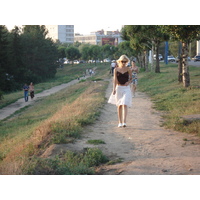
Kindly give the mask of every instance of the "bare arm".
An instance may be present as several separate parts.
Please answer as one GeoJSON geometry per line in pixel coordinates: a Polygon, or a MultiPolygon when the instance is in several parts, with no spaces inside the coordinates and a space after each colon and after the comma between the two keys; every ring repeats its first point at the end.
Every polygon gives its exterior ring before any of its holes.
{"type": "Polygon", "coordinates": [[[139,68],[137,66],[136,72],[139,73],[139,68]]]}
{"type": "Polygon", "coordinates": [[[132,82],[132,71],[129,67],[128,71],[129,75],[129,79],[128,82],[125,83],[126,87],[127,86],[132,82]]]}
{"type": "Polygon", "coordinates": [[[117,71],[115,67],[114,71],[113,84],[113,95],[115,95],[116,91],[117,79],[117,75],[116,77],[117,71]]]}

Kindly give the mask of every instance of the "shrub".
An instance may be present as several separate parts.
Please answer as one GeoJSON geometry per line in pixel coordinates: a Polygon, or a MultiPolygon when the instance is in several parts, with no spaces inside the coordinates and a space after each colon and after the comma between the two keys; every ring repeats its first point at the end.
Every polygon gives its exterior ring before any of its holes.
{"type": "Polygon", "coordinates": [[[89,175],[94,174],[94,170],[92,167],[98,166],[99,164],[104,163],[108,161],[107,157],[103,155],[102,151],[96,148],[92,149],[88,148],[85,153],[75,153],[71,151],[67,151],[60,159],[57,155],[55,158],[47,159],[36,157],[32,157],[32,158],[24,168],[23,170],[23,174],[40,175],[81,175],[85,174],[89,175]]]}

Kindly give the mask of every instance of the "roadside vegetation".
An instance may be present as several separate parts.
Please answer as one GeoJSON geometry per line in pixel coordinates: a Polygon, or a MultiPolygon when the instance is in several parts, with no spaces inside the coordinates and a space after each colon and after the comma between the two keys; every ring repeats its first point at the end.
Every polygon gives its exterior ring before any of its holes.
{"type": "Polygon", "coordinates": [[[155,104],[155,108],[163,112],[163,116],[165,120],[163,124],[166,128],[170,128],[179,131],[188,133],[192,133],[196,134],[200,136],[200,120],[196,120],[189,122],[185,120],[182,116],[186,115],[199,114],[200,112],[200,74],[199,67],[194,67],[190,66],[190,70],[191,84],[189,88],[183,88],[182,84],[177,82],[178,72],[178,68],[177,64],[171,64],[165,65],[164,63],[160,63],[161,67],[161,73],[145,72],[140,73],[139,78],[139,90],[148,94],[151,98],[155,104]]]}
{"type": "MultiPolygon", "coordinates": [[[[41,83],[35,84],[35,94],[36,94],[42,91],[53,87],[64,83],[67,83],[75,79],[83,77],[83,75],[86,71],[86,69],[93,68],[95,67],[95,64],[78,64],[80,65],[75,65],[74,64],[73,69],[71,65],[64,65],[64,67],[62,68],[58,68],[56,73],[55,78],[49,79],[46,81],[41,83]]],[[[24,95],[22,90],[18,90],[17,92],[11,92],[3,95],[3,99],[1,100],[0,101],[0,108],[2,108],[16,101],[20,98],[23,98],[23,94],[24,95]]],[[[107,68],[110,68],[107,66],[106,64],[107,68]]]]}
{"type": "MultiPolygon", "coordinates": [[[[108,65],[102,64],[97,64],[96,75],[91,77],[86,80],[81,81],[77,84],[62,90],[60,92],[44,98],[38,101],[32,106],[24,110],[23,113],[18,112],[17,116],[0,122],[0,174],[93,174],[94,172],[93,167],[108,161],[108,159],[104,156],[100,150],[96,148],[88,149],[84,152],[76,153],[70,151],[55,158],[42,158],[41,156],[47,147],[48,147],[52,144],[65,144],[75,142],[76,138],[80,138],[84,126],[93,123],[98,117],[100,113],[100,108],[105,104],[105,90],[109,82],[102,80],[109,76],[109,69],[108,65]]],[[[77,76],[78,68],[81,74],[84,66],[80,64],[72,67],[67,65],[63,69],[59,69],[57,76],[61,80],[67,79],[65,75],[71,78],[77,76]]],[[[52,83],[45,83],[46,87],[52,87],[52,83]]],[[[85,66],[85,68],[93,67],[91,65],[85,66]]]]}
{"type": "MultiPolygon", "coordinates": [[[[165,119],[164,126],[179,131],[200,135],[200,120],[187,121],[182,116],[200,113],[200,75],[199,68],[192,67],[188,68],[187,61],[189,55],[194,57],[196,40],[199,40],[200,26],[183,25],[179,26],[125,25],[122,31],[122,37],[125,41],[120,43],[117,47],[107,44],[103,46],[79,43],[69,44],[62,44],[58,42],[53,42],[50,38],[46,38],[47,33],[45,26],[33,25],[27,25],[21,29],[16,26],[10,33],[5,26],[0,25],[0,109],[23,97],[23,92],[21,88],[23,84],[33,82],[35,86],[35,94],[52,87],[79,78],[79,83],[50,96],[37,101],[33,106],[24,108],[13,115],[5,120],[0,121],[0,174],[94,174],[92,167],[108,160],[99,149],[89,149],[81,153],[67,152],[57,157],[44,159],[40,156],[50,144],[66,144],[80,138],[83,127],[88,124],[93,123],[98,117],[105,100],[105,90],[108,83],[104,80],[109,77],[109,64],[99,62],[105,59],[110,61],[114,59],[118,59],[120,55],[125,54],[132,60],[137,60],[141,69],[139,76],[139,89],[149,95],[155,103],[155,108],[162,111],[165,119]],[[160,48],[164,52],[165,43],[168,39],[170,44],[169,55],[177,54],[179,65],[159,63],[160,48]],[[80,79],[89,67],[95,69],[95,75],[86,80],[80,79]],[[148,51],[152,50],[152,58],[156,53],[156,65],[148,63],[148,51]],[[191,52],[188,51],[188,42],[191,42],[191,52]],[[74,65],[74,60],[81,61],[81,64],[74,65]],[[72,64],[63,65],[66,58],[68,63],[72,64]]],[[[102,140],[87,141],[95,145],[104,144],[102,140]]]]}

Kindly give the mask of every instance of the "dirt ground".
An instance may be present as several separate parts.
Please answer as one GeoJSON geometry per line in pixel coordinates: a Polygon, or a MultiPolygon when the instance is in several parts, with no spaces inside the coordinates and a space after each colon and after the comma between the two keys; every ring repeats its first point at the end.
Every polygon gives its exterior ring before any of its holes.
{"type": "MultiPolygon", "coordinates": [[[[102,113],[98,120],[93,124],[85,128],[81,139],[77,140],[74,144],[62,144],[50,146],[41,157],[50,157],[69,150],[76,151],[83,151],[84,148],[93,147],[100,148],[103,152],[106,155],[112,160],[120,159],[123,162],[111,165],[103,165],[97,168],[97,173],[103,175],[119,175],[117,174],[126,175],[196,175],[200,174],[200,138],[194,135],[167,130],[160,126],[163,120],[160,113],[152,108],[152,103],[148,97],[143,93],[137,91],[136,96],[133,100],[132,106],[128,111],[127,128],[118,128],[117,111],[116,106],[108,103],[103,108],[102,113]],[[93,145],[87,144],[87,140],[98,139],[103,140],[106,144],[93,145]]],[[[108,99],[112,90],[112,81],[110,80],[109,86],[106,92],[106,98],[108,99]]]]}

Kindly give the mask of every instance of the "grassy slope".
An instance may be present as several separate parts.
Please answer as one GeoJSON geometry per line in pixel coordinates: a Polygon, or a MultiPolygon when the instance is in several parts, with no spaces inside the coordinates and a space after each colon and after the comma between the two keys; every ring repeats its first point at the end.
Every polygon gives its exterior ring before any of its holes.
{"type": "MultiPolygon", "coordinates": [[[[100,80],[108,77],[109,71],[109,66],[99,65],[95,76],[88,80],[63,90],[56,94],[45,98],[38,102],[33,106],[27,109],[20,115],[16,118],[0,122],[0,139],[0,174],[90,174],[94,173],[91,169],[94,160],[98,161],[96,165],[107,160],[98,149],[94,149],[79,155],[69,152],[60,158],[48,159],[42,159],[38,157],[47,146],[54,143],[65,143],[72,142],[78,137],[80,137],[81,131],[84,125],[91,123],[99,116],[99,110],[105,101],[104,96],[107,82],[100,80]],[[98,80],[96,83],[91,80],[98,80]]],[[[190,67],[191,84],[191,88],[185,88],[177,82],[177,65],[173,64],[167,66],[161,64],[161,73],[157,74],[153,73],[140,73],[139,78],[139,89],[150,95],[155,104],[155,108],[162,111],[166,120],[164,125],[169,128],[190,133],[200,134],[200,122],[195,122],[187,125],[181,118],[182,115],[195,114],[200,112],[200,89],[194,86],[200,86],[200,75],[199,68],[190,67]]],[[[62,82],[67,82],[67,76],[77,78],[78,70],[82,74],[88,66],[77,65],[74,69],[67,66],[63,69],[59,69],[55,82],[43,83],[45,89],[62,82]]]]}
{"type": "Polygon", "coordinates": [[[154,102],[155,108],[159,110],[163,111],[165,120],[164,126],[168,128],[172,128],[179,131],[190,133],[194,133],[200,136],[200,120],[192,123],[187,123],[183,120],[181,116],[195,114],[200,114],[200,90],[198,86],[200,86],[200,72],[198,67],[190,67],[191,87],[185,88],[180,84],[178,82],[178,71],[177,64],[171,64],[165,65],[163,62],[161,65],[161,73],[155,73],[151,72],[147,73],[144,72],[139,75],[139,89],[144,92],[145,92],[151,97],[154,102]]]}
{"type": "MultiPolygon", "coordinates": [[[[79,77],[82,77],[84,72],[86,71],[86,69],[95,67],[95,65],[93,64],[81,64],[77,65],[74,65],[73,67],[70,65],[64,65],[64,68],[58,68],[56,73],[55,78],[49,80],[45,82],[37,84],[35,84],[35,92],[36,94],[42,91],[50,88],[61,84],[63,83],[67,83],[79,77]]],[[[6,94],[3,95],[3,99],[1,100],[0,101],[0,108],[2,108],[12,103],[21,98],[23,98],[23,92],[20,87],[19,90],[20,91],[13,92],[6,94]]]]}
{"type": "MultiPolygon", "coordinates": [[[[73,142],[75,138],[80,137],[81,131],[83,126],[92,122],[99,116],[99,110],[105,101],[105,90],[108,83],[100,80],[108,76],[108,71],[109,67],[104,65],[99,65],[95,76],[90,78],[86,81],[80,81],[80,83],[70,87],[50,96],[44,98],[29,108],[24,110],[23,113],[16,117],[7,121],[1,121],[0,124],[0,161],[1,159],[0,168],[0,174],[38,174],[42,173],[51,174],[57,174],[61,173],[58,169],[50,170],[49,172],[47,165],[43,163],[50,163],[38,157],[47,146],[54,143],[64,143],[73,142]],[[45,169],[41,169],[41,161],[44,165],[45,169]],[[93,82],[96,78],[100,81],[93,82]]],[[[84,163],[84,166],[78,167],[79,171],[75,172],[67,167],[66,172],[61,171],[65,174],[77,173],[76,174],[92,173],[89,169],[92,165],[84,163]]],[[[97,157],[101,154],[96,148],[91,154],[97,157]]],[[[76,69],[83,73],[83,65],[76,65],[76,69]]],[[[66,66],[67,69],[63,69],[63,71],[76,71],[71,66],[71,70],[66,66]]],[[[60,75],[60,79],[67,79],[61,76],[63,75],[60,75]]],[[[102,160],[107,160],[101,155],[102,160]]],[[[69,72],[68,76],[72,77],[73,77],[69,72]]],[[[74,78],[78,74],[74,73],[74,78]]],[[[67,74],[62,73],[65,77],[67,74]]],[[[84,72],[87,67],[85,66],[84,72]]],[[[50,169],[53,166],[49,166],[50,169]]]]}

